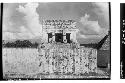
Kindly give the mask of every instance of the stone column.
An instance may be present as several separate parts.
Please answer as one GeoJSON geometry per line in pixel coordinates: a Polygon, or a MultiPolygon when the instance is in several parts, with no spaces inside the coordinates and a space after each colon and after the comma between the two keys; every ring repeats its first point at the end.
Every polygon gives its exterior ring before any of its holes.
{"type": "Polygon", "coordinates": [[[63,32],[63,42],[66,43],[67,43],[66,34],[67,33],[63,32]]]}
{"type": "Polygon", "coordinates": [[[53,32],[52,35],[52,41],[55,42],[55,32],[53,32]]]}

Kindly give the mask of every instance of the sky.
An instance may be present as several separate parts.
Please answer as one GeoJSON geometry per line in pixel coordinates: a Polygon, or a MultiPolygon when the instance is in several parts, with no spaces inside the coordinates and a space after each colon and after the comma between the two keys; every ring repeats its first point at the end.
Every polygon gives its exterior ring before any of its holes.
{"type": "Polygon", "coordinates": [[[3,9],[3,26],[2,28],[3,40],[11,40],[16,39],[14,40],[21,39],[33,39],[42,37],[42,20],[54,19],[59,20],[66,20],[71,19],[69,20],[73,20],[77,21],[76,26],[79,30],[79,32],[77,34],[77,41],[81,43],[92,43],[99,42],[108,32],[110,28],[109,25],[109,3],[103,2],[62,2],[42,2],[40,3],[5,3],[3,9]]]}

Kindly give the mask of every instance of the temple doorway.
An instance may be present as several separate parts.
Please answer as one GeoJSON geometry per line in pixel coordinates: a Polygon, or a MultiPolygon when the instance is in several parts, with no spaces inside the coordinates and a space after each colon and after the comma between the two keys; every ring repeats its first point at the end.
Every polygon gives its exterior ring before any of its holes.
{"type": "Polygon", "coordinates": [[[63,33],[55,33],[55,40],[56,42],[60,42],[63,43],[63,33]]]}
{"type": "Polygon", "coordinates": [[[67,44],[68,43],[72,42],[70,40],[70,33],[66,33],[67,44]]]}

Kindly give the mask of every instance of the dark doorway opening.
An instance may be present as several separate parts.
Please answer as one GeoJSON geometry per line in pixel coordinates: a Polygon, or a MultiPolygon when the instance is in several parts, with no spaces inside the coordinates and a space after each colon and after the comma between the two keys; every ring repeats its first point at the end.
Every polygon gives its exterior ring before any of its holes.
{"type": "Polygon", "coordinates": [[[67,44],[68,43],[72,42],[70,40],[70,33],[66,33],[67,44]]]}
{"type": "Polygon", "coordinates": [[[56,42],[60,42],[63,43],[63,34],[61,33],[55,33],[55,40],[56,42]]]}
{"type": "Polygon", "coordinates": [[[50,42],[49,39],[52,38],[52,33],[48,33],[48,42],[50,42]]]}

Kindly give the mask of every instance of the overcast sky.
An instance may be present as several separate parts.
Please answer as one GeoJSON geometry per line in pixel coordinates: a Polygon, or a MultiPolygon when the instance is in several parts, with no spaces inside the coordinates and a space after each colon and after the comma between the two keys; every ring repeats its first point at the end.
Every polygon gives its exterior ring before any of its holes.
{"type": "Polygon", "coordinates": [[[100,2],[95,3],[79,2],[80,3],[72,2],[74,3],[68,2],[69,3],[61,2],[55,2],[57,3],[52,2],[44,3],[46,2],[42,3],[8,3],[4,4],[3,15],[3,38],[4,40],[21,39],[32,39],[41,36],[42,28],[42,19],[61,19],[65,20],[69,19],[74,20],[77,22],[77,27],[80,31],[77,34],[77,40],[80,42],[85,43],[89,41],[90,42],[97,42],[104,37],[107,33],[109,29],[109,5],[108,3],[100,2]]]}

